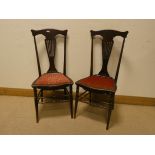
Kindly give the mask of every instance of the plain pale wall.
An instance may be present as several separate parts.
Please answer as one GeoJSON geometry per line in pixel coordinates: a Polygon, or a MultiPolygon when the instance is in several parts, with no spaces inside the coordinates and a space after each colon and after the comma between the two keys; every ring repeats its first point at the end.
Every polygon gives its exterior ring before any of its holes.
{"type": "MultiPolygon", "coordinates": [[[[128,30],[129,32],[125,45],[118,81],[118,87],[117,94],[120,95],[136,96],[151,97],[155,97],[155,26],[155,20],[84,20],[68,20],[62,19],[64,20],[0,20],[0,87],[19,88],[31,88],[31,85],[34,79],[38,77],[38,73],[35,53],[33,39],[32,35],[30,31],[32,29],[52,28],[59,29],[68,29],[67,54],[67,75],[71,77],[75,81],[89,75],[90,69],[90,53],[91,45],[90,34],[90,30],[113,29],[117,30],[124,31],[128,30]]],[[[41,64],[43,64],[43,71],[45,72],[48,67],[47,55],[43,52],[44,48],[41,42],[39,46],[40,48],[41,64]]],[[[101,63],[101,52],[97,52],[94,59],[95,63],[95,73],[98,73],[101,63]]],[[[110,61],[111,65],[107,68],[114,71],[114,64],[116,60],[118,54],[113,53],[110,61]]],[[[60,52],[58,52],[57,59],[62,59],[64,55],[60,52]]],[[[60,64],[56,64],[57,68],[61,71],[62,61],[60,64]]],[[[63,45],[60,38],[60,47],[58,51],[61,51],[63,45]]],[[[98,44],[95,48],[99,51],[101,50],[98,44]]],[[[117,51],[117,46],[116,46],[114,51],[117,51]]],[[[112,75],[115,73],[111,73],[112,75]]],[[[75,85],[74,90],[75,92],[75,85]]]]}

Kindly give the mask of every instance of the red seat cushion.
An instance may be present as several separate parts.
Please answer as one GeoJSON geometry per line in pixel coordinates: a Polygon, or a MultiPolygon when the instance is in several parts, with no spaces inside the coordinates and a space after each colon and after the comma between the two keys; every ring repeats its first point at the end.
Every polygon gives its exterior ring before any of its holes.
{"type": "Polygon", "coordinates": [[[34,86],[47,86],[45,85],[50,86],[48,85],[53,86],[54,86],[66,84],[73,84],[72,80],[63,74],[61,73],[46,73],[42,75],[31,85],[34,86]]]}
{"type": "Polygon", "coordinates": [[[98,89],[110,91],[115,92],[116,90],[116,85],[114,79],[110,77],[108,77],[97,75],[92,75],[94,76],[90,76],[80,80],[76,82],[76,84],[80,84],[79,85],[88,87],[94,89],[98,89]]]}

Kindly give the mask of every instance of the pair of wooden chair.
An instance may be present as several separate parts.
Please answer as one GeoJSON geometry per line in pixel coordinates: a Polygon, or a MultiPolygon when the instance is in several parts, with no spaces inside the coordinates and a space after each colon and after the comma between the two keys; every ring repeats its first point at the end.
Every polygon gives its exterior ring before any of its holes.
{"type": "Polygon", "coordinates": [[[91,30],[91,58],[90,75],[87,77],[80,80],[76,82],[76,88],[75,105],[73,111],[73,96],[72,89],[73,81],[66,74],[66,48],[67,34],[67,30],[45,29],[40,30],[31,30],[34,40],[38,69],[39,76],[32,84],[34,92],[34,98],[36,114],[36,122],[39,122],[38,109],[38,104],[40,100],[43,101],[44,95],[44,90],[52,90],[63,89],[65,95],[69,95],[71,118],[76,118],[76,115],[78,104],[79,99],[87,93],[89,94],[89,102],[92,103],[92,94],[95,93],[103,94],[104,98],[104,102],[108,110],[107,121],[106,129],[108,130],[111,113],[114,107],[114,103],[115,93],[117,88],[116,84],[117,82],[120,65],[124,46],[126,36],[127,38],[128,31],[124,32],[117,31],[113,30],[105,30],[95,31],[91,30]],[[109,74],[107,68],[109,59],[111,54],[115,36],[116,37],[122,37],[123,39],[120,52],[115,78],[112,78],[109,74]],[[43,74],[41,72],[37,43],[36,38],[39,35],[43,35],[45,40],[45,44],[49,61],[49,68],[47,72],[43,74]],[[101,71],[97,74],[93,75],[93,71],[94,39],[99,35],[101,39],[102,49],[102,61],[103,59],[101,71]],[[60,35],[64,37],[64,54],[63,73],[58,72],[55,66],[55,57],[56,51],[57,39],[60,35]],[[86,92],[79,94],[79,89],[81,86],[86,92]]]}

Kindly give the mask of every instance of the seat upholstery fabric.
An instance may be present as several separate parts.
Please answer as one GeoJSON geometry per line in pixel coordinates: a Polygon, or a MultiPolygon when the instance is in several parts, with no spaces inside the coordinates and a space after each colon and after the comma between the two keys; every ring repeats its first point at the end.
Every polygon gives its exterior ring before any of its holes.
{"type": "Polygon", "coordinates": [[[61,73],[46,73],[42,75],[36,80],[35,81],[32,85],[33,86],[44,86],[48,85],[51,86],[49,85],[54,86],[67,84],[71,84],[73,83],[72,80],[63,74],[61,73]]]}
{"type": "Polygon", "coordinates": [[[114,79],[110,77],[107,77],[99,75],[92,75],[94,76],[90,76],[80,80],[76,82],[76,84],[87,87],[89,88],[89,87],[93,89],[98,89],[110,91],[115,92],[116,90],[116,85],[114,79]]]}

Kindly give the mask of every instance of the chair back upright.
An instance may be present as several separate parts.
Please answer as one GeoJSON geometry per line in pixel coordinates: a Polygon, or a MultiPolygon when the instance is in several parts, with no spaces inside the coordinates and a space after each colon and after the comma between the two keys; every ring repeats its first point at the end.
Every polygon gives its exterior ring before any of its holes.
{"type": "Polygon", "coordinates": [[[56,49],[57,41],[57,37],[61,35],[62,36],[64,37],[64,59],[63,70],[63,74],[66,75],[66,42],[67,34],[67,30],[63,30],[49,29],[43,29],[41,30],[31,30],[33,37],[34,37],[34,41],[36,54],[38,69],[39,76],[41,76],[41,69],[40,64],[38,51],[36,37],[38,35],[43,35],[45,38],[44,39],[47,53],[49,61],[49,68],[47,72],[48,73],[56,73],[58,72],[55,66],[55,59],[56,49]]]}
{"type": "Polygon", "coordinates": [[[102,48],[102,67],[99,73],[97,74],[104,76],[110,77],[110,76],[107,69],[108,63],[112,50],[114,43],[114,39],[113,41],[114,37],[115,37],[119,36],[123,38],[120,54],[118,63],[115,77],[115,81],[117,82],[119,70],[122,57],[123,51],[125,40],[126,36],[127,38],[128,31],[122,32],[114,30],[104,30],[94,31],[92,30],[90,31],[91,35],[91,61],[90,72],[90,76],[94,75],[93,74],[93,56],[94,52],[93,48],[94,40],[96,36],[100,36],[102,41],[101,40],[102,48]]]}

